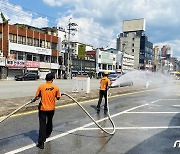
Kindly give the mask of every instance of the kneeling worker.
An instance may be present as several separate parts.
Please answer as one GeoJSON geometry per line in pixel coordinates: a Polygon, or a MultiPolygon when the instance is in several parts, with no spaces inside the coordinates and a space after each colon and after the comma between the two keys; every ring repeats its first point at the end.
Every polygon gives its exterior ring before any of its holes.
{"type": "Polygon", "coordinates": [[[102,101],[103,95],[105,99],[104,110],[107,110],[107,91],[110,86],[110,80],[108,78],[109,73],[108,72],[104,72],[104,76],[105,77],[101,78],[100,85],[99,95],[99,99],[97,107],[97,111],[99,112],[100,110],[100,106],[102,101]]]}
{"type": "Polygon", "coordinates": [[[54,74],[50,73],[49,72],[46,76],[46,83],[43,84],[39,86],[36,92],[35,97],[32,101],[34,102],[38,99],[41,98],[38,109],[39,109],[39,135],[37,147],[41,148],[39,149],[44,149],[44,143],[46,140],[51,134],[53,127],[52,120],[54,115],[55,107],[55,99],[59,100],[61,96],[60,93],[60,91],[58,87],[52,83],[54,78],[54,74]]]}

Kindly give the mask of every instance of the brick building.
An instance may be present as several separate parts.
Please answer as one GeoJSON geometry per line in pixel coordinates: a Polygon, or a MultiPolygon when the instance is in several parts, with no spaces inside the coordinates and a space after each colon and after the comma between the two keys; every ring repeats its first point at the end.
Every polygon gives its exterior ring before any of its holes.
{"type": "Polygon", "coordinates": [[[1,57],[6,58],[6,62],[4,66],[0,66],[0,74],[1,78],[12,77],[17,74],[21,74],[22,73],[31,71],[32,72],[37,72],[40,76],[40,78],[44,78],[47,73],[52,72],[56,74],[58,73],[59,66],[58,61],[58,38],[55,33],[51,33],[50,35],[46,29],[41,29],[34,27],[26,25],[17,24],[13,25],[0,23],[0,49],[1,57]]]}

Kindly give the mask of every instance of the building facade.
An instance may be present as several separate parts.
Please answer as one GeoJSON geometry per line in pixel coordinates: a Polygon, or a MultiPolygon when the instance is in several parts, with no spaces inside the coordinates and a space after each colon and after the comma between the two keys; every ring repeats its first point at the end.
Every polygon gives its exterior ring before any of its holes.
{"type": "Polygon", "coordinates": [[[58,60],[58,38],[55,33],[53,34],[48,34],[48,31],[44,29],[41,29],[26,25],[17,24],[13,25],[5,24],[1,23],[0,26],[0,49],[3,55],[6,59],[6,63],[5,65],[4,72],[6,72],[6,77],[14,77],[14,74],[15,75],[27,72],[35,72],[39,74],[40,78],[45,78],[46,73],[52,72],[56,74],[57,77],[57,75],[59,67],[58,60]]]}
{"type": "Polygon", "coordinates": [[[111,53],[98,49],[96,51],[96,70],[97,76],[101,77],[105,71],[108,71],[110,74],[115,73],[116,73],[116,54],[111,53]]]}
{"type": "Polygon", "coordinates": [[[123,33],[120,33],[120,35],[118,35],[117,42],[117,46],[116,44],[117,49],[130,55],[134,56],[134,69],[147,69],[152,68],[152,62],[154,53],[153,52],[153,45],[149,40],[148,42],[148,37],[144,34],[145,30],[145,20],[143,19],[136,19],[134,20],[124,21],[123,26],[123,33]]]}

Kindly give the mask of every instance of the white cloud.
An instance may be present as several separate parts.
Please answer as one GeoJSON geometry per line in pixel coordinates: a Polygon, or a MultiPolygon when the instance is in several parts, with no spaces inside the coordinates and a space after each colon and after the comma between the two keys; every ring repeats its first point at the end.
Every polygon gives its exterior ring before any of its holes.
{"type": "Polygon", "coordinates": [[[115,45],[115,40],[112,40],[113,34],[113,33],[112,29],[110,29],[104,28],[97,23],[92,20],[94,19],[78,18],[77,18],[70,16],[66,17],[64,17],[60,19],[59,18],[58,26],[63,27],[67,29],[67,26],[69,22],[69,19],[72,18],[70,21],[75,23],[78,25],[77,28],[77,32],[70,32],[76,34],[74,35],[75,36],[71,35],[71,40],[76,41],[77,41],[88,44],[92,45],[95,47],[104,47],[109,46],[110,48],[112,44],[115,45]]]}
{"type": "Polygon", "coordinates": [[[65,4],[70,4],[68,5],[75,3],[73,2],[78,2],[78,0],[43,0],[44,2],[45,3],[49,5],[50,6],[61,6],[65,4]]]}
{"type": "Polygon", "coordinates": [[[48,20],[49,19],[40,17],[32,20],[30,25],[41,28],[42,27],[48,27],[48,20]]]}
{"type": "Polygon", "coordinates": [[[7,1],[3,1],[1,2],[0,3],[0,9],[3,13],[6,18],[6,19],[10,19],[9,23],[12,24],[13,24],[17,23],[30,25],[38,27],[43,27],[48,26],[48,20],[49,19],[40,17],[34,18],[33,19],[33,14],[30,12],[24,11],[21,6],[14,5],[10,3],[7,1]]]}

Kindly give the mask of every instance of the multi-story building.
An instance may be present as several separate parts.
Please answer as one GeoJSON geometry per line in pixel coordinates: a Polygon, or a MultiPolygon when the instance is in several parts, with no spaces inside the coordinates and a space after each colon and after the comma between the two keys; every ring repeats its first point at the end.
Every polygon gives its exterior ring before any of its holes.
{"type": "Polygon", "coordinates": [[[116,71],[116,54],[111,53],[98,49],[96,51],[96,73],[98,74],[97,76],[101,77],[103,75],[104,71],[108,71],[110,73],[115,73],[116,71]]]}
{"type": "Polygon", "coordinates": [[[104,51],[115,54],[116,56],[116,68],[115,72],[117,73],[121,73],[122,70],[122,73],[128,72],[134,70],[134,56],[131,55],[126,53],[126,52],[119,51],[116,49],[111,48],[107,49],[104,51]]]}
{"type": "Polygon", "coordinates": [[[159,60],[160,56],[159,58],[160,55],[159,46],[154,46],[154,50],[153,48],[154,52],[154,55],[153,66],[155,72],[158,65],[159,60]]]}
{"type": "Polygon", "coordinates": [[[0,23],[0,49],[3,53],[3,57],[6,57],[6,64],[5,71],[3,72],[7,72],[6,76],[9,77],[14,77],[14,75],[30,71],[37,72],[40,76],[40,78],[44,78],[47,73],[52,72],[56,74],[58,73],[59,66],[58,61],[58,37],[57,37],[55,32],[50,34],[48,32],[46,29],[41,29],[34,27],[26,25],[17,24],[13,25],[0,23]]]}
{"type": "Polygon", "coordinates": [[[152,67],[153,53],[153,45],[149,40],[148,42],[148,37],[144,34],[145,30],[145,20],[143,19],[135,19],[133,20],[125,20],[123,24],[123,33],[120,33],[120,34],[117,39],[117,50],[119,50],[128,54],[134,56],[134,69],[148,69],[152,67]]]}

